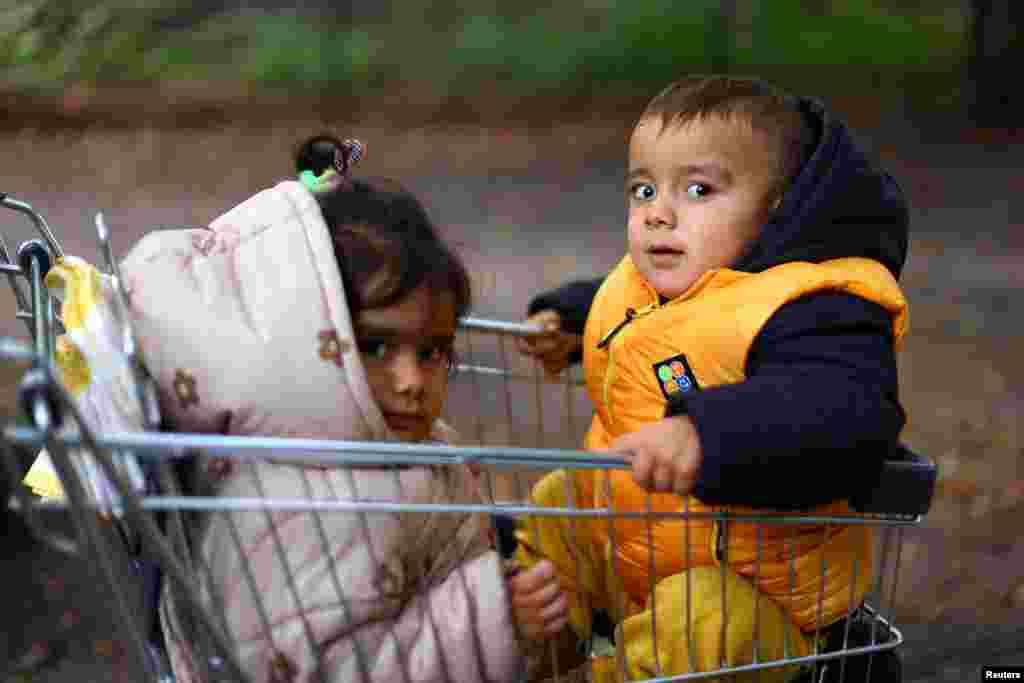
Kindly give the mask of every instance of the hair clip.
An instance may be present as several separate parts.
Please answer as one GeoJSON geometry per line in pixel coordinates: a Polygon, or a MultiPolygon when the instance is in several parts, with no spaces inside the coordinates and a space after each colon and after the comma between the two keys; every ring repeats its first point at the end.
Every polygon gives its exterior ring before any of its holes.
{"type": "Polygon", "coordinates": [[[299,181],[308,189],[313,192],[323,192],[343,184],[349,181],[352,169],[365,158],[366,150],[365,144],[355,139],[346,139],[340,146],[335,148],[332,166],[326,169],[318,176],[311,170],[303,170],[298,176],[299,181]]]}
{"type": "Polygon", "coordinates": [[[310,191],[316,191],[319,182],[319,178],[310,170],[303,170],[298,176],[299,181],[310,191]]]}
{"type": "Polygon", "coordinates": [[[335,149],[334,162],[334,168],[344,179],[348,179],[352,169],[365,157],[366,148],[364,144],[358,140],[354,139],[346,139],[339,148],[335,149]]]}

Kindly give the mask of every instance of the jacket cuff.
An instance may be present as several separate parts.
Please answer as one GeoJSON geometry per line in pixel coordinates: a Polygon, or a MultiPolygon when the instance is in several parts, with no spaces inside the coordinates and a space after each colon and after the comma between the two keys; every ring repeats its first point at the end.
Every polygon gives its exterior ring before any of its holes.
{"type": "Polygon", "coordinates": [[[670,417],[688,415],[689,409],[686,395],[682,393],[678,393],[671,396],[667,404],[664,417],[670,417]]]}
{"type": "Polygon", "coordinates": [[[540,294],[531,301],[528,308],[528,315],[533,315],[543,310],[550,309],[557,311],[561,318],[562,323],[561,328],[563,332],[582,335],[590,308],[603,279],[583,281],[573,281],[554,290],[540,294]]]}

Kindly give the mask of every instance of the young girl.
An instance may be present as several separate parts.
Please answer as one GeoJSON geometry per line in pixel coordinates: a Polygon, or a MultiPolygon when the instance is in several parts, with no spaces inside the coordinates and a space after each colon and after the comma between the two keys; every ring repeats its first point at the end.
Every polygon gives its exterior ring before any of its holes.
{"type": "MultiPolygon", "coordinates": [[[[441,242],[418,200],[396,185],[350,178],[349,170],[364,152],[360,145],[318,136],[302,146],[296,160],[304,183],[288,181],[261,192],[212,222],[209,229],[151,233],[133,248],[121,266],[134,325],[146,366],[157,382],[166,430],[186,432],[369,441],[448,442],[452,434],[438,419],[445,401],[456,323],[470,305],[470,283],[461,261],[441,242]]],[[[244,672],[254,681],[509,681],[517,679],[522,663],[498,557],[489,548],[476,515],[287,511],[275,510],[204,513],[190,538],[202,603],[224,624],[244,672]]],[[[406,466],[327,467],[289,452],[248,459],[200,457],[191,487],[227,498],[354,500],[415,503],[475,502],[471,479],[461,468],[406,466]]],[[[168,584],[161,601],[161,619],[175,676],[180,683],[213,680],[181,596],[168,584]]]]}

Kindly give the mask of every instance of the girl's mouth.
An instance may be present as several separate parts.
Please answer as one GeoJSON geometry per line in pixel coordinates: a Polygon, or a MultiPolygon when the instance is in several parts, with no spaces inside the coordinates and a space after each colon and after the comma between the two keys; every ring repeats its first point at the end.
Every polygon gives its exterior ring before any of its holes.
{"type": "Polygon", "coordinates": [[[406,413],[384,413],[384,417],[389,427],[397,431],[415,431],[422,428],[425,419],[422,415],[406,413]]]}

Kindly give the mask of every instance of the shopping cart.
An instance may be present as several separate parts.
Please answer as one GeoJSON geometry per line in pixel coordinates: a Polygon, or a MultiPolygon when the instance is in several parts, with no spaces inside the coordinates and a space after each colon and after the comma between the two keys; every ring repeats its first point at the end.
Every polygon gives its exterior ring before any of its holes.
{"type": "MultiPolygon", "coordinates": [[[[496,546],[507,556],[515,549],[509,522],[555,515],[578,521],[634,518],[649,523],[657,516],[677,517],[687,530],[692,515],[685,509],[664,513],[628,513],[605,508],[584,509],[571,503],[560,507],[530,505],[529,491],[550,470],[603,471],[628,467],[622,459],[576,450],[591,411],[578,375],[568,371],[555,380],[513,350],[516,338],[538,332],[526,325],[471,318],[462,320],[448,406],[449,420],[469,445],[448,446],[342,442],[250,437],[245,438],[158,432],[159,415],[151,385],[137,355],[127,314],[121,352],[137,377],[137,398],[148,429],[139,433],[95,434],[60,380],[54,364],[55,336],[63,329],[42,279],[63,251],[42,217],[24,202],[0,194],[2,205],[29,217],[43,238],[22,243],[13,259],[0,235],[1,268],[14,289],[18,317],[26,323],[30,339],[0,338],[2,362],[24,364],[27,368],[17,389],[24,422],[3,429],[3,463],[15,486],[8,507],[24,517],[39,539],[92,561],[115,596],[114,610],[134,671],[126,680],[173,680],[151,613],[132,602],[126,587],[140,582],[124,566],[157,566],[176,599],[206,681],[248,681],[219,596],[197,590],[209,577],[209,568],[189,549],[195,514],[234,519],[239,515],[265,515],[286,510],[311,515],[323,547],[329,547],[330,516],[358,517],[365,534],[372,520],[391,515],[483,515],[494,522],[496,546]],[[259,463],[271,453],[278,464],[291,451],[319,461],[324,467],[383,466],[480,467],[479,500],[454,504],[345,496],[332,498],[225,498],[182,489],[179,466],[198,451],[241,463],[259,463]],[[57,502],[37,499],[17,484],[24,473],[13,449],[47,450],[67,497],[57,502]],[[75,535],[56,535],[46,515],[70,513],[75,535]],[[90,477],[103,476],[113,487],[116,497],[99,500],[90,477]],[[147,480],[141,487],[134,473],[140,462],[147,480]],[[80,465],[87,455],[93,470],[80,465]]],[[[896,651],[903,637],[885,616],[895,604],[903,529],[918,524],[929,507],[936,477],[933,464],[903,449],[887,460],[875,486],[851,503],[856,516],[810,518],[796,513],[746,515],[713,513],[725,536],[741,525],[769,528],[820,526],[823,535],[838,525],[869,525],[877,530],[877,562],[854,571],[870,572],[872,588],[865,602],[851,601],[846,618],[832,624],[815,624],[813,653],[799,657],[787,648],[780,659],[759,658],[756,637],[751,658],[741,662],[723,662],[719,668],[646,679],[650,681],[719,680],[736,674],[750,680],[782,670],[798,681],[901,681],[896,651]]],[[[604,611],[595,615],[593,637],[567,654],[552,644],[533,676],[561,680],[601,680],[628,679],[624,658],[614,645],[614,625],[604,611]]],[[[106,227],[97,216],[100,253],[115,281],[121,314],[127,312],[106,227]]],[[[274,661],[273,681],[290,681],[295,669],[285,658],[274,661]]],[[[367,658],[356,646],[357,672],[369,681],[367,658]]],[[[335,581],[334,589],[343,603],[345,588],[335,581]]],[[[728,543],[720,569],[728,567],[728,543]]],[[[829,569],[822,559],[822,578],[829,569]]]]}

